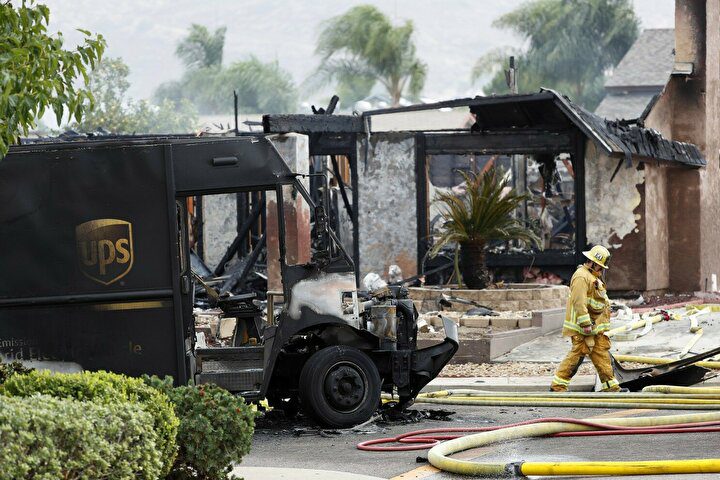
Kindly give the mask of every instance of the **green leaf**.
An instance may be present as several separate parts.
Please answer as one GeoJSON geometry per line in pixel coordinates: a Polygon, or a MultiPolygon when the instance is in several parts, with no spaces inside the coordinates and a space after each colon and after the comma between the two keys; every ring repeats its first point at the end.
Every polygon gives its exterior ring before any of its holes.
{"type": "Polygon", "coordinates": [[[56,116],[56,121],[58,125],[62,123],[62,119],[64,112],[64,107],[63,103],[59,102],[56,102],[56,103],[53,107],[54,112],[56,116]]]}
{"type": "Polygon", "coordinates": [[[528,196],[512,192],[506,193],[507,182],[499,177],[493,169],[483,174],[461,172],[464,179],[465,193],[459,195],[441,192],[434,199],[440,204],[444,230],[431,249],[430,254],[435,257],[444,246],[453,243],[461,243],[471,241],[485,244],[493,240],[518,240],[525,243],[539,245],[540,241],[535,233],[523,225],[521,221],[512,214],[528,196]]]}

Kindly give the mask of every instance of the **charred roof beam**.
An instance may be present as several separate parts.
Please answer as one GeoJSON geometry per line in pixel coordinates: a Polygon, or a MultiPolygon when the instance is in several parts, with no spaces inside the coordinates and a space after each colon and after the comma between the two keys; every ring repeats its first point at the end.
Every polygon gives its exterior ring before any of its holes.
{"type": "Polygon", "coordinates": [[[292,133],[308,134],[315,133],[360,133],[364,131],[363,118],[359,116],[347,115],[318,115],[312,114],[308,115],[300,114],[274,114],[274,115],[263,115],[263,127],[265,133],[292,133]]]}

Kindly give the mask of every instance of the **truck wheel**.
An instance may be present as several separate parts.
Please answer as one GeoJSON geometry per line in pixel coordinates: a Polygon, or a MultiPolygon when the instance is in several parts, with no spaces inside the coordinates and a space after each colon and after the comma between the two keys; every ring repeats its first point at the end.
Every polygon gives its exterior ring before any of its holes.
{"type": "Polygon", "coordinates": [[[310,357],[303,368],[299,380],[300,393],[303,410],[323,424],[337,428],[344,428],[356,425],[369,419],[380,403],[381,381],[377,368],[370,358],[358,349],[345,346],[332,346],[321,350],[310,357]]]}

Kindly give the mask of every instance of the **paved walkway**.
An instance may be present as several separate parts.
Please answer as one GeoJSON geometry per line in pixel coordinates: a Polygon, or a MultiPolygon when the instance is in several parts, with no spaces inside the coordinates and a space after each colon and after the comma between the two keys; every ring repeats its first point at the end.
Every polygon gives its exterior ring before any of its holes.
{"type": "MultiPolygon", "coordinates": [[[[612,346],[611,353],[620,354],[670,358],[675,359],[683,349],[696,335],[690,331],[690,320],[685,318],[681,320],[672,320],[654,324],[652,330],[645,336],[634,339],[632,334],[628,340],[618,337],[612,339],[612,346]]],[[[517,347],[508,353],[493,360],[500,362],[510,361],[533,362],[559,362],[569,350],[569,339],[562,337],[560,332],[552,332],[517,347]]],[[[701,318],[699,326],[703,328],[703,334],[690,351],[690,355],[710,350],[720,345],[720,313],[712,313],[701,318]]],[[[612,328],[622,326],[628,322],[612,319],[612,328]]],[[[683,313],[685,309],[676,309],[672,312],[683,313]]],[[[632,332],[636,334],[641,332],[641,328],[632,332]]]]}
{"type": "MultiPolygon", "coordinates": [[[[479,389],[493,391],[508,391],[515,392],[538,391],[547,391],[552,380],[552,376],[536,376],[532,377],[462,377],[458,378],[452,377],[438,377],[432,380],[422,391],[433,391],[453,389],[479,389]]],[[[592,391],[595,384],[595,375],[577,375],[572,380],[571,391],[592,391]]]]}

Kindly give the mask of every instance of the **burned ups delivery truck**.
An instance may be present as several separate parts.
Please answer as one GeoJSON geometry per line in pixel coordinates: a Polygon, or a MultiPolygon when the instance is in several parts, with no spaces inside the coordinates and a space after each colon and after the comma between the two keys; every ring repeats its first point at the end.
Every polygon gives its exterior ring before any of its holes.
{"type": "Polygon", "coordinates": [[[14,146],[0,164],[0,352],[4,361],[16,360],[57,369],[107,370],[134,376],[144,374],[171,375],[178,384],[213,382],[252,401],[266,398],[279,408],[297,403],[320,421],[331,426],[348,426],[367,420],[379,405],[381,392],[395,392],[403,405],[411,402],[423,386],[433,379],[458,349],[455,324],[445,323],[446,340],[427,349],[416,349],[417,313],[403,288],[386,285],[371,292],[356,288],[355,266],[327,225],[324,204],[315,205],[296,172],[292,172],[269,138],[261,135],[228,137],[139,137],[38,143],[14,146]],[[273,192],[277,197],[277,219],[285,218],[283,196],[303,198],[313,213],[313,249],[309,262],[292,265],[285,260],[284,221],[278,221],[277,247],[282,278],[282,293],[264,315],[237,316],[242,309],[261,311],[251,295],[221,295],[192,272],[186,197],[246,191],[273,192]],[[194,298],[201,285],[213,305],[238,318],[236,326],[257,341],[212,348],[196,346],[194,298]]]}

